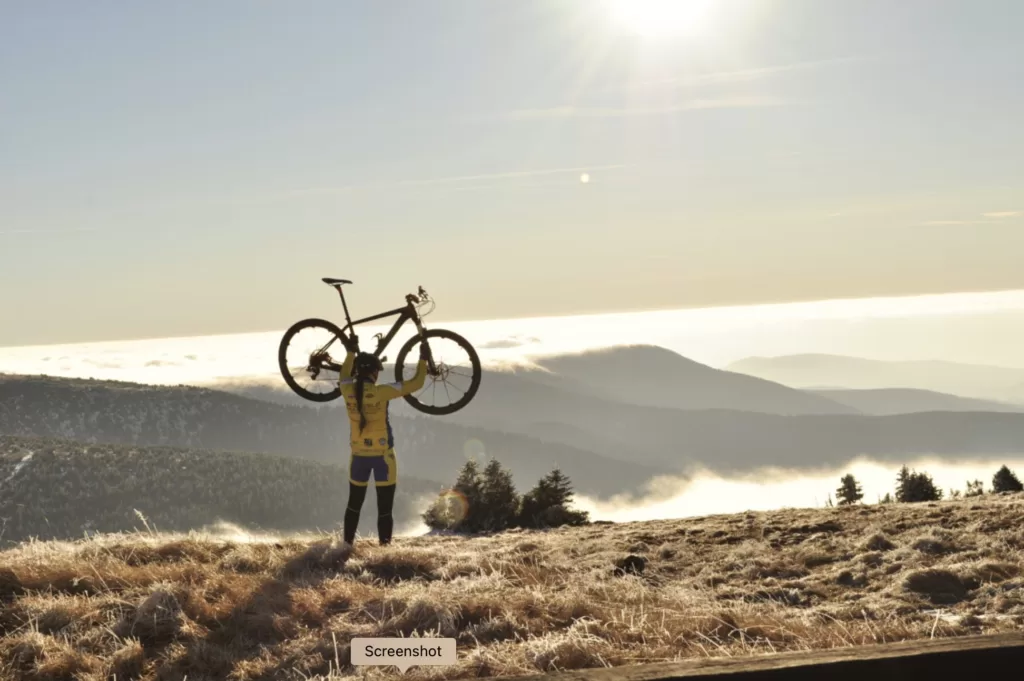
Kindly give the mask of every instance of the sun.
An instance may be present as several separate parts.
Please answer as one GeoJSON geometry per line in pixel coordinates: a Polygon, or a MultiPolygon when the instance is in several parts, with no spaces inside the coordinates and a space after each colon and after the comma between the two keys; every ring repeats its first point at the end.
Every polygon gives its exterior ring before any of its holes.
{"type": "Polygon", "coordinates": [[[644,37],[670,37],[699,34],[706,29],[714,0],[609,0],[613,19],[619,26],[644,37]]]}

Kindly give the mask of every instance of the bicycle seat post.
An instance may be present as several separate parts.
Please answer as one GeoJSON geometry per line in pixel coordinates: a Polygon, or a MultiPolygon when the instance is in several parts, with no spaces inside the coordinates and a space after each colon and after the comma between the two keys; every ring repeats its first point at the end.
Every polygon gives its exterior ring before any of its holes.
{"type": "Polygon", "coordinates": [[[351,325],[352,321],[350,315],[345,299],[343,292],[343,285],[337,285],[336,288],[340,296],[344,311],[347,323],[351,329],[351,325]]]}

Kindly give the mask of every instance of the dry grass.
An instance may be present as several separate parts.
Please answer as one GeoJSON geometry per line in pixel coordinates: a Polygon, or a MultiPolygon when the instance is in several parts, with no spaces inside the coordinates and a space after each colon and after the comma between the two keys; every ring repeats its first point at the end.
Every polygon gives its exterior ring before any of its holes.
{"type": "Polygon", "coordinates": [[[433,679],[504,675],[710,656],[745,655],[986,632],[1024,627],[1024,494],[927,504],[782,511],[508,534],[471,539],[444,537],[400,539],[390,548],[361,545],[348,557],[327,539],[245,544],[193,537],[119,536],[72,543],[30,543],[0,554],[0,677],[14,679],[230,679],[235,681],[396,676],[395,668],[352,669],[347,642],[354,636],[447,636],[459,640],[459,664],[454,667],[413,667],[403,679],[433,679]]]}

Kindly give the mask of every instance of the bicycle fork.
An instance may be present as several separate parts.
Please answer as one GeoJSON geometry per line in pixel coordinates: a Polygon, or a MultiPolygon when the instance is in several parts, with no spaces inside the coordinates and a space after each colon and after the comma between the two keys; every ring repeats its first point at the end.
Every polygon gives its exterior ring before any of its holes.
{"type": "Polygon", "coordinates": [[[421,343],[426,346],[426,359],[428,367],[428,374],[435,377],[440,373],[433,358],[431,349],[424,336],[426,331],[420,319],[416,318],[414,322],[420,337],[422,338],[421,343]]]}

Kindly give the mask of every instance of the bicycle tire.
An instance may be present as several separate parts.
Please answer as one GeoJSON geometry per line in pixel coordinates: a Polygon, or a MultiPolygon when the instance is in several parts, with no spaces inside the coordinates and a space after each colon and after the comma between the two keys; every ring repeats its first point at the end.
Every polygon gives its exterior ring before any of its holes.
{"type": "Polygon", "coordinates": [[[287,362],[287,348],[293,337],[302,330],[319,327],[325,329],[340,339],[344,335],[340,327],[327,320],[315,318],[309,318],[295,323],[284,334],[279,346],[278,356],[279,368],[286,383],[297,395],[311,402],[323,403],[333,401],[341,396],[340,385],[336,385],[333,391],[323,393],[312,393],[299,385],[288,369],[287,362]]]}
{"type": "MultiPolygon", "coordinates": [[[[453,341],[467,352],[470,358],[473,370],[470,388],[466,391],[461,399],[445,407],[427,405],[421,402],[413,395],[406,395],[402,398],[415,409],[423,413],[434,415],[445,415],[453,413],[465,407],[475,396],[479,388],[482,376],[482,367],[477,351],[465,338],[454,332],[444,329],[429,329],[423,335],[429,343],[429,338],[445,338],[453,341]]],[[[400,350],[395,362],[395,371],[396,381],[400,382],[404,380],[403,370],[406,358],[421,343],[421,336],[417,335],[407,341],[400,350]]]]}

